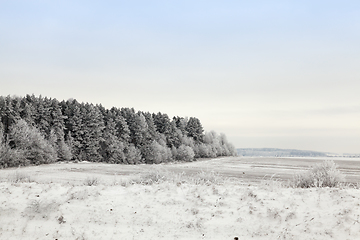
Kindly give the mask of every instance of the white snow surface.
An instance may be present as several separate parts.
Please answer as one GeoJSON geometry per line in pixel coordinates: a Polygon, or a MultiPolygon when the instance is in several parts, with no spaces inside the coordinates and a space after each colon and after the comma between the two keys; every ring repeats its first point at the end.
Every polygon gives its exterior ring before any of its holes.
{"type": "MultiPolygon", "coordinates": [[[[240,240],[255,239],[317,239],[334,239],[349,240],[360,239],[360,190],[355,188],[324,188],[302,189],[287,188],[277,181],[264,181],[258,184],[246,183],[242,180],[226,179],[218,181],[211,180],[198,182],[181,179],[182,175],[167,173],[166,178],[160,176],[159,181],[148,185],[138,182],[130,185],[131,178],[136,179],[140,175],[132,173],[128,176],[118,176],[110,178],[99,178],[98,184],[93,186],[86,185],[86,178],[90,173],[78,174],[78,178],[72,177],[76,172],[63,171],[63,165],[59,164],[58,171],[53,167],[33,167],[16,170],[22,173],[30,174],[29,169],[36,169],[37,175],[29,182],[15,182],[5,175],[14,172],[14,170],[0,170],[1,177],[0,188],[0,239],[119,239],[126,240],[173,239],[196,240],[200,239],[231,240],[238,236],[240,240]],[[67,175],[72,176],[68,182],[62,181],[67,175]],[[51,169],[50,174],[44,174],[47,169],[51,169]]],[[[152,168],[163,172],[163,166],[154,166],[152,168]]],[[[74,170],[79,165],[74,165],[74,170]]],[[[132,166],[137,168],[142,166],[132,166]]]]}

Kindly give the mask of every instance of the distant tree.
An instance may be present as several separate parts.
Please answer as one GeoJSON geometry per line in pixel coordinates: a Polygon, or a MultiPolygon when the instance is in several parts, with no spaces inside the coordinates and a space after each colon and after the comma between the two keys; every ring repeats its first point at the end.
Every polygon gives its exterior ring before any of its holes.
{"type": "Polygon", "coordinates": [[[143,127],[137,126],[137,122],[138,117],[133,108],[122,108],[121,110],[121,114],[124,118],[126,121],[127,125],[129,129],[129,143],[133,144],[136,148],[137,147],[141,144],[142,140],[142,136],[141,131],[144,126],[145,125],[141,126],[143,127]]]}
{"type": "Polygon", "coordinates": [[[164,134],[165,136],[171,132],[171,125],[170,120],[167,114],[163,114],[159,112],[160,113],[154,114],[153,115],[154,123],[158,132],[164,134]]]}
{"type": "Polygon", "coordinates": [[[148,134],[149,140],[148,138],[147,142],[151,142],[153,140],[159,141],[159,133],[157,131],[156,126],[153,119],[152,114],[148,112],[144,112],[146,113],[142,113],[145,118],[147,124],[148,132],[149,136],[148,134]]]}
{"type": "Polygon", "coordinates": [[[237,154],[235,147],[230,143],[229,143],[225,134],[221,133],[220,136],[220,140],[219,140],[224,150],[223,156],[236,156],[237,154]]]}
{"type": "Polygon", "coordinates": [[[108,110],[107,116],[108,118],[112,118],[116,125],[116,135],[118,138],[120,140],[125,143],[130,143],[130,130],[125,118],[121,115],[121,111],[118,109],[113,107],[109,112],[108,110]]]}
{"type": "Polygon", "coordinates": [[[101,105],[103,104],[96,104],[95,106],[99,111],[101,114],[104,121],[105,122],[107,121],[106,117],[108,112],[106,108],[103,106],[101,105]]]}
{"type": "Polygon", "coordinates": [[[3,123],[4,133],[7,134],[9,133],[10,129],[10,128],[14,123],[20,119],[19,112],[16,112],[13,107],[12,100],[13,99],[9,96],[8,96],[4,98],[2,97],[0,100],[0,112],[1,122],[3,123]]]}
{"type": "Polygon", "coordinates": [[[104,128],[104,124],[101,113],[98,108],[91,104],[86,104],[83,108],[83,114],[82,114],[84,126],[83,143],[83,149],[87,159],[89,161],[97,162],[102,160],[100,152],[100,143],[102,140],[102,132],[104,128]]]}
{"type": "Polygon", "coordinates": [[[35,126],[35,122],[36,110],[34,104],[36,100],[36,98],[34,95],[30,96],[31,95],[26,95],[26,97],[22,98],[21,103],[21,108],[20,117],[26,121],[29,125],[34,126],[35,126]]]}
{"type": "Polygon", "coordinates": [[[120,140],[125,143],[129,143],[130,141],[130,131],[128,126],[125,120],[122,116],[117,116],[114,119],[115,124],[116,122],[116,135],[118,138],[120,140]]]}
{"type": "Polygon", "coordinates": [[[44,137],[48,138],[51,130],[50,126],[51,118],[51,105],[50,107],[51,101],[47,98],[43,98],[40,96],[35,104],[35,107],[37,111],[35,115],[34,123],[35,121],[36,126],[40,131],[43,135],[44,137]]]}
{"type": "Polygon", "coordinates": [[[67,138],[69,142],[71,139],[71,148],[73,157],[78,160],[87,160],[85,159],[80,159],[80,154],[83,150],[84,139],[83,138],[85,133],[84,129],[85,127],[83,122],[82,113],[80,109],[80,105],[75,104],[71,106],[71,113],[69,113],[69,115],[67,123],[67,127],[69,131],[67,138]]]}
{"type": "Polygon", "coordinates": [[[72,109],[73,103],[69,101],[67,101],[65,102],[64,100],[60,102],[59,105],[61,108],[62,116],[63,114],[65,129],[64,127],[65,139],[69,138],[68,137],[68,135],[70,135],[72,128],[71,130],[71,125],[69,120],[70,120],[73,114],[73,110],[72,109]]]}
{"type": "Polygon", "coordinates": [[[195,156],[195,154],[192,148],[188,146],[182,145],[177,149],[177,151],[176,160],[183,161],[193,161],[195,156]]]}
{"type": "Polygon", "coordinates": [[[25,160],[23,156],[23,152],[16,149],[12,149],[8,143],[8,140],[5,139],[4,132],[4,128],[2,123],[0,121],[0,168],[15,167],[22,165],[24,165],[25,160]]]}
{"type": "Polygon", "coordinates": [[[65,127],[64,118],[65,118],[62,114],[61,108],[58,101],[54,98],[51,102],[50,121],[50,132],[49,141],[50,141],[57,152],[58,160],[63,161],[67,161],[71,160],[72,157],[71,150],[70,146],[65,143],[65,132],[64,134],[65,127]]]}
{"type": "Polygon", "coordinates": [[[188,146],[193,149],[195,148],[195,143],[193,138],[186,136],[182,136],[181,142],[181,146],[182,145],[188,146]]]}
{"type": "Polygon", "coordinates": [[[8,156],[6,156],[7,154],[8,148],[7,150],[4,136],[4,128],[2,122],[0,122],[0,168],[3,168],[8,166],[8,156]]]}
{"type": "Polygon", "coordinates": [[[136,148],[133,144],[129,144],[131,145],[126,146],[125,151],[126,159],[127,163],[132,164],[137,164],[142,162],[142,158],[140,150],[136,148]]]}
{"type": "Polygon", "coordinates": [[[148,127],[146,119],[142,113],[140,112],[136,114],[135,115],[135,126],[133,127],[134,133],[135,142],[135,146],[138,146],[139,148],[144,145],[149,143],[151,140],[151,136],[148,130],[148,127]]]}
{"type": "Polygon", "coordinates": [[[127,163],[126,161],[126,157],[124,152],[125,150],[125,144],[116,136],[117,132],[116,127],[116,123],[110,118],[107,122],[104,130],[103,137],[101,143],[101,152],[103,159],[103,161],[110,163],[127,163]]]}
{"type": "Polygon", "coordinates": [[[194,117],[190,117],[189,121],[188,121],[185,130],[186,128],[187,136],[188,136],[194,139],[195,142],[203,142],[203,133],[204,131],[199,119],[198,119],[194,117]]]}
{"type": "Polygon", "coordinates": [[[1,121],[0,123],[0,143],[3,143],[5,141],[4,134],[4,127],[1,121]]]}
{"type": "Polygon", "coordinates": [[[23,120],[19,120],[10,128],[9,141],[13,142],[14,148],[21,151],[22,155],[21,158],[25,159],[22,165],[35,164],[39,164],[50,163],[56,161],[56,152],[52,145],[43,137],[39,130],[34,127],[30,126],[23,120]]]}
{"type": "Polygon", "coordinates": [[[156,126],[157,131],[160,133],[165,135],[166,139],[167,146],[172,149],[172,146],[179,147],[181,143],[181,139],[182,135],[181,130],[178,129],[175,121],[170,121],[170,119],[167,114],[163,114],[159,112],[158,114],[153,114],[154,122],[156,126]]]}
{"type": "Polygon", "coordinates": [[[184,118],[177,116],[178,117],[173,117],[173,121],[175,124],[178,130],[179,129],[182,133],[183,135],[187,135],[186,126],[187,126],[188,118],[184,118]]]}
{"type": "Polygon", "coordinates": [[[144,145],[142,148],[142,152],[144,159],[146,163],[151,164],[153,163],[158,164],[164,162],[168,162],[172,160],[172,154],[170,149],[165,146],[163,146],[154,140],[149,144],[144,145]]]}
{"type": "Polygon", "coordinates": [[[173,146],[177,148],[181,145],[183,136],[182,132],[176,126],[175,122],[172,121],[170,124],[170,130],[166,136],[167,138],[167,144],[169,148],[172,148],[173,146]]]}
{"type": "Polygon", "coordinates": [[[10,98],[10,102],[15,115],[16,115],[18,119],[21,118],[20,114],[22,110],[21,107],[21,98],[17,96],[15,96],[10,98]]]}
{"type": "Polygon", "coordinates": [[[220,143],[220,140],[218,135],[213,131],[209,131],[211,132],[206,132],[204,136],[204,143],[209,146],[211,147],[211,157],[222,156],[223,154],[223,149],[220,143]]]}
{"type": "Polygon", "coordinates": [[[177,160],[177,157],[178,153],[177,148],[173,146],[171,149],[171,153],[173,158],[173,160],[177,160]]]}
{"type": "Polygon", "coordinates": [[[214,150],[210,144],[207,144],[201,143],[199,144],[198,145],[198,155],[199,155],[198,157],[202,158],[206,158],[217,157],[216,151],[214,151],[214,150]]]}

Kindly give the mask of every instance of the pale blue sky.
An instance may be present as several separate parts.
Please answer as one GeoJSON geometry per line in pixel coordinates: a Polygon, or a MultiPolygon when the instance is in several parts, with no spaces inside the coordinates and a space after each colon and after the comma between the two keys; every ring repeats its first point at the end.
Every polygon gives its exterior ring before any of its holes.
{"type": "Polygon", "coordinates": [[[0,1],[0,95],[12,95],[39,94],[60,100],[74,98],[84,102],[101,103],[106,107],[133,107],[137,110],[166,113],[170,116],[194,116],[200,119],[205,129],[225,133],[236,147],[270,147],[303,149],[343,153],[360,153],[360,1],[40,1],[0,1]]]}

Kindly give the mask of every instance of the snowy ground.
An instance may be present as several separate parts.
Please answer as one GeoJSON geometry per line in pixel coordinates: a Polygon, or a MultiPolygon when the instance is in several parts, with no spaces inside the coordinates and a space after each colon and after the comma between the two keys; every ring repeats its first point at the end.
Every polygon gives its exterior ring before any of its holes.
{"type": "MultiPolygon", "coordinates": [[[[101,179],[105,182],[110,182],[117,178],[123,178],[151,171],[154,167],[163,169],[177,173],[195,174],[201,171],[206,172],[214,171],[226,177],[237,179],[246,183],[257,184],[266,179],[274,179],[285,182],[293,177],[294,173],[298,173],[306,170],[316,163],[322,162],[324,158],[272,158],[262,157],[254,158],[229,157],[223,158],[200,160],[194,162],[159,164],[161,165],[113,165],[109,164],[84,162],[80,163],[61,163],[21,168],[21,171],[31,176],[38,182],[56,182],[78,184],[82,184],[84,179],[90,176],[95,176],[101,179]]],[[[332,159],[339,165],[339,169],[346,175],[346,181],[354,183],[360,182],[360,158],[354,158],[342,159],[338,158],[325,158],[328,159],[332,159]]],[[[15,173],[18,169],[6,169],[0,170],[0,181],[15,173]]]]}
{"type": "Polygon", "coordinates": [[[226,177],[209,172],[202,168],[200,173],[194,173],[200,165],[219,166],[222,161],[224,166],[231,159],[213,160],[182,164],[175,168],[176,164],[149,166],[116,166],[103,164],[99,167],[95,164],[62,164],[16,169],[0,170],[0,239],[138,239],[233,239],[236,235],[240,240],[253,239],[360,239],[360,190],[352,188],[293,189],[284,187],[281,181],[248,182],[242,177],[257,168],[236,168],[240,177],[234,178],[230,175],[226,177]],[[180,171],[190,167],[189,173],[180,171]],[[96,183],[89,187],[93,179],[96,183]]]}

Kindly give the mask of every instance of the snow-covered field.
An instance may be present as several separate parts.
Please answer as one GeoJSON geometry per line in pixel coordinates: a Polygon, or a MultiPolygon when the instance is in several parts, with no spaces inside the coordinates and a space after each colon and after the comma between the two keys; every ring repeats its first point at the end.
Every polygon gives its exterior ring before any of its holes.
{"type": "Polygon", "coordinates": [[[15,169],[0,170],[0,239],[138,239],[227,239],[231,240],[238,236],[240,240],[251,239],[360,239],[360,190],[355,188],[337,188],[297,189],[284,187],[281,181],[265,180],[259,182],[247,181],[244,177],[257,168],[239,166],[234,170],[238,171],[239,177],[232,177],[233,173],[225,176],[214,173],[211,167],[203,167],[214,165],[220,170],[221,161],[226,168],[229,158],[189,163],[150,166],[146,165],[132,166],[82,163],[78,164],[57,164],[15,169]],[[182,170],[191,169],[187,172],[182,170]]]}

